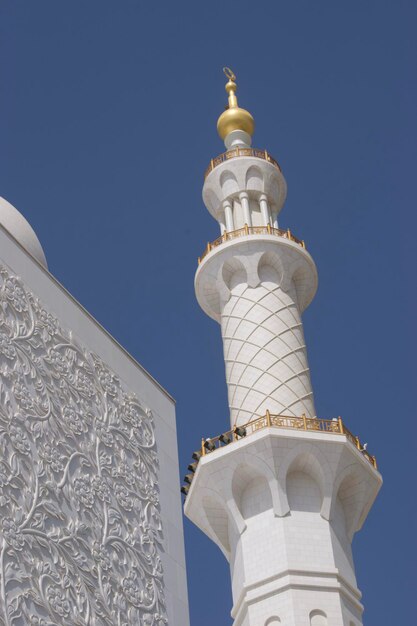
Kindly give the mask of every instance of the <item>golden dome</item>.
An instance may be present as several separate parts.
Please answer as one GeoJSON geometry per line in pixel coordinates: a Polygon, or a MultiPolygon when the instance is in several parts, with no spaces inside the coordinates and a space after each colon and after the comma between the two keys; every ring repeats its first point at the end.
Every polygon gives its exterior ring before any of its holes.
{"type": "Polygon", "coordinates": [[[226,91],[228,94],[228,107],[220,116],[217,123],[217,129],[220,137],[224,140],[227,135],[233,131],[240,130],[245,132],[252,136],[254,132],[254,120],[251,114],[246,110],[239,107],[235,93],[237,89],[237,86],[235,82],[236,78],[232,71],[228,68],[224,68],[223,71],[229,79],[225,87],[226,91]]]}

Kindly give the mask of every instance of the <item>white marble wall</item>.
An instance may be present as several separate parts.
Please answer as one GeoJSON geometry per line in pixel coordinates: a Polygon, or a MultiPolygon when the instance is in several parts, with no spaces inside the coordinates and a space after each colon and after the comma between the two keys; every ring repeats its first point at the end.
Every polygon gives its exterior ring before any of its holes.
{"type": "Polygon", "coordinates": [[[174,407],[170,396],[103,331],[37,262],[0,227],[0,494],[0,624],[4,626],[49,625],[100,625],[131,624],[183,626],[188,623],[188,615],[182,525],[180,505],[174,407]]]}
{"type": "Polygon", "coordinates": [[[185,512],[220,548],[229,561],[232,581],[234,626],[254,626],[281,623],[292,626],[310,626],[326,619],[329,626],[360,626],[362,622],[361,594],[357,587],[351,548],[352,535],[360,528],[381,484],[380,474],[344,435],[298,431],[271,427],[260,431],[203,457],[200,462],[185,503],[185,512]]]}

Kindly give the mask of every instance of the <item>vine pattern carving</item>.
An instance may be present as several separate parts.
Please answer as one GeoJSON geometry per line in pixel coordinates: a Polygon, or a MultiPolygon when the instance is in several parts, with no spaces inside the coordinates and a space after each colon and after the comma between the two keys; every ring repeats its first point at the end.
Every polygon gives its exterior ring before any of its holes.
{"type": "Polygon", "coordinates": [[[0,626],[127,626],[131,625],[160,626],[167,624],[161,556],[163,538],[159,506],[158,465],[152,414],[123,384],[109,367],[77,341],[7,267],[0,265],[0,626]]]}

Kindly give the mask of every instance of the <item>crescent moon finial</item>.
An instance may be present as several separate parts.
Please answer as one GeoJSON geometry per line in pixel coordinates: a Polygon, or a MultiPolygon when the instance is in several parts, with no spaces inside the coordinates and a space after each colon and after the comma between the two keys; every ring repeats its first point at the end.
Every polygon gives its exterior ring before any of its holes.
{"type": "Polygon", "coordinates": [[[236,76],[232,70],[228,67],[224,67],[223,70],[223,72],[227,78],[231,81],[235,82],[236,80],[236,76]]]}

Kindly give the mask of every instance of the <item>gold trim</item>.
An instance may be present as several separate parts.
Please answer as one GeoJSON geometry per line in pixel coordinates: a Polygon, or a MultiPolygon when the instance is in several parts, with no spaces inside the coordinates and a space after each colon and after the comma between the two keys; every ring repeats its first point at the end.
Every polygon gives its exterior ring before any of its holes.
{"type": "Polygon", "coordinates": [[[204,251],[200,257],[198,257],[198,264],[200,264],[205,257],[215,248],[226,242],[242,236],[255,235],[269,235],[278,236],[294,242],[305,249],[305,242],[295,237],[289,229],[285,230],[281,229],[273,228],[269,225],[265,226],[261,226],[249,227],[246,223],[243,228],[227,232],[226,231],[218,238],[212,242],[208,242],[204,251]]]}
{"type": "MultiPolygon", "coordinates": [[[[318,418],[307,418],[305,414],[299,417],[282,415],[272,414],[267,410],[265,415],[254,419],[245,424],[238,427],[241,431],[245,431],[245,437],[255,433],[262,429],[271,427],[278,428],[301,430],[309,432],[319,432],[324,434],[341,435],[345,436],[347,440],[351,442],[375,469],[377,469],[376,457],[369,454],[364,448],[361,443],[359,437],[355,436],[347,429],[340,416],[331,420],[318,418]]],[[[232,443],[242,438],[237,434],[236,427],[233,429],[213,438],[202,439],[201,451],[202,455],[207,455],[222,447],[220,437],[229,437],[232,443]],[[211,450],[204,445],[207,441],[215,447],[211,450]]]]}
{"type": "Polygon", "coordinates": [[[205,172],[204,177],[205,178],[219,165],[224,162],[233,158],[242,157],[255,157],[266,161],[270,163],[274,166],[281,172],[281,168],[277,161],[265,150],[261,150],[253,148],[245,148],[237,147],[227,151],[212,159],[208,167],[205,172]]]}

